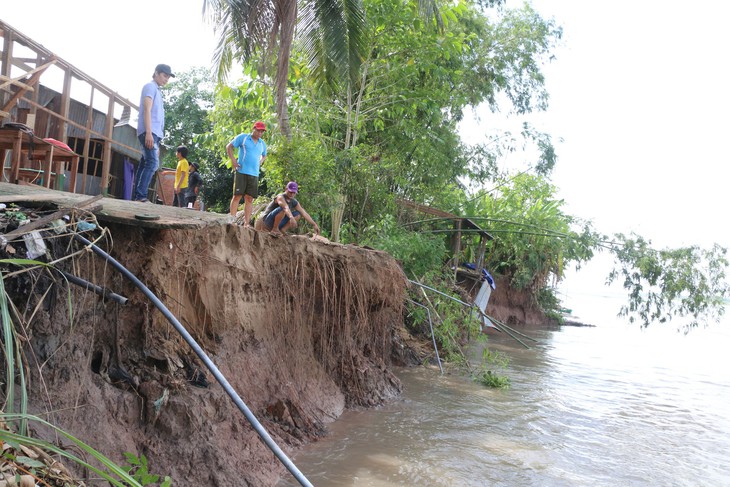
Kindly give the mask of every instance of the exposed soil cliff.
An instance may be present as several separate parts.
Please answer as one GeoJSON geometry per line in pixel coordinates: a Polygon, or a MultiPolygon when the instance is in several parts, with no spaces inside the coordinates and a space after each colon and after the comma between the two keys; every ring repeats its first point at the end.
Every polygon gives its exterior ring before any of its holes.
{"type": "MultiPolygon", "coordinates": [[[[285,453],[323,434],[326,423],[335,420],[346,407],[372,406],[399,395],[402,386],[388,367],[420,361],[413,340],[403,328],[403,308],[406,280],[395,259],[381,252],[299,236],[278,237],[233,225],[212,225],[200,230],[173,229],[153,230],[112,223],[109,234],[97,243],[149,287],[193,336],[285,453]]],[[[185,341],[149,299],[107,262],[64,233],[41,232],[54,267],[130,298],[125,306],[68,283],[56,270],[38,269],[8,276],[4,285],[15,306],[14,316],[29,377],[30,411],[52,422],[123,465],[125,452],[148,457],[150,472],[172,476],[177,485],[273,485],[281,474],[289,475],[185,341]]],[[[539,324],[545,320],[528,295],[499,283],[489,302],[488,314],[510,324],[539,324]]],[[[33,435],[73,448],[42,425],[31,424],[33,435]]],[[[1,258],[26,256],[21,244],[16,252],[11,245],[0,251],[1,258]]],[[[74,474],[88,484],[103,484],[78,469],[74,474]]]]}
{"type": "MultiPolygon", "coordinates": [[[[147,230],[125,226],[110,226],[113,244],[106,238],[98,244],[143,281],[191,333],[285,452],[323,433],[324,424],[337,418],[345,407],[375,405],[400,393],[401,385],[387,367],[401,350],[396,330],[402,326],[402,304],[406,281],[396,262],[385,253],[349,246],[324,243],[300,236],[277,238],[235,225],[220,225],[201,230],[147,230]]],[[[129,304],[121,305],[75,286],[46,271],[23,274],[5,284],[24,318],[25,354],[30,372],[31,410],[122,463],[124,451],[147,456],[151,472],[171,475],[177,485],[272,485],[285,470],[251,428],[244,417],[165,318],[135,286],[95,254],[83,252],[55,266],[129,298],[129,304]]],[[[80,249],[67,235],[48,240],[53,259],[80,249]]],[[[35,424],[34,434],[53,441],[54,435],[35,424]]]]}
{"type": "Polygon", "coordinates": [[[542,311],[537,305],[534,297],[526,290],[519,290],[511,288],[506,280],[498,278],[496,288],[492,293],[489,303],[486,310],[487,314],[511,326],[519,325],[536,326],[541,326],[555,323],[547,319],[542,311]]]}
{"type": "MultiPolygon", "coordinates": [[[[548,324],[556,324],[547,318],[538,305],[533,295],[527,290],[520,290],[509,287],[509,279],[496,276],[496,288],[491,293],[486,310],[488,315],[510,326],[522,325],[533,326],[540,326],[548,324]]],[[[462,293],[464,301],[475,302],[480,289],[482,285],[481,274],[467,271],[460,269],[456,281],[462,293]]]]}

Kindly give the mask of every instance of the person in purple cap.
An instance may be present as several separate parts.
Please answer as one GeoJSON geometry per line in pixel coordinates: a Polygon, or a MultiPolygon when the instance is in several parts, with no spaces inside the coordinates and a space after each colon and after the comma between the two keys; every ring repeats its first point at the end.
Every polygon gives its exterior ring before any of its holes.
{"type": "Polygon", "coordinates": [[[148,202],[147,195],[149,186],[153,177],[159,166],[159,146],[164,134],[165,117],[162,96],[160,88],[165,86],[174,75],[169,65],[158,63],[153,74],[152,80],[144,85],[141,94],[139,106],[140,110],[137,131],[138,138],[142,147],[142,157],[138,163],[134,181],[132,199],[141,202],[148,202]]]}
{"type": "Polygon", "coordinates": [[[284,192],[276,196],[264,211],[263,215],[260,220],[262,222],[260,229],[265,231],[269,231],[275,234],[285,234],[289,229],[298,227],[298,220],[302,217],[313,226],[315,234],[319,235],[320,230],[317,224],[294,197],[298,192],[298,183],[291,181],[287,184],[284,192]]]}

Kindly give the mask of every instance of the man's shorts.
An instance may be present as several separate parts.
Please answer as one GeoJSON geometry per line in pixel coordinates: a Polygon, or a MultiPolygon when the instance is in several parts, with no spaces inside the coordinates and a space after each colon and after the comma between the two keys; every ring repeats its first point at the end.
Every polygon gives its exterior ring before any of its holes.
{"type": "MultiPolygon", "coordinates": [[[[263,222],[264,226],[267,230],[272,230],[276,216],[283,211],[284,211],[281,207],[277,207],[268,214],[265,218],[263,222]]],[[[280,230],[288,223],[289,219],[288,215],[284,215],[281,220],[278,229],[280,230]]],[[[292,211],[292,216],[296,217],[300,215],[300,211],[292,211]]]]}
{"type": "Polygon", "coordinates": [[[233,195],[248,195],[255,199],[258,195],[258,177],[245,174],[236,171],[234,178],[233,195]]]}

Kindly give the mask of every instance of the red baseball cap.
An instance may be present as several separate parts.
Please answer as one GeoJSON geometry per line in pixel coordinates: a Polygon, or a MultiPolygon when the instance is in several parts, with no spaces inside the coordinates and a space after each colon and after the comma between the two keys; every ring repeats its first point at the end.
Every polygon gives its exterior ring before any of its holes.
{"type": "Polygon", "coordinates": [[[266,131],[266,125],[261,121],[257,121],[256,123],[255,121],[253,128],[259,130],[266,131]]]}

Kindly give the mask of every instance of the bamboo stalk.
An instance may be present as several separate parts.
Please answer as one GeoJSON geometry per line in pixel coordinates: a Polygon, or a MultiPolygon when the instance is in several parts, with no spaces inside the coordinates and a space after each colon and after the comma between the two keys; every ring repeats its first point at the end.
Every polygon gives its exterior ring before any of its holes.
{"type": "Polygon", "coordinates": [[[491,320],[491,321],[499,323],[501,326],[510,329],[513,333],[517,334],[534,342],[538,342],[538,340],[520,332],[512,328],[500,321],[490,316],[485,314],[485,316],[491,320]]]}

